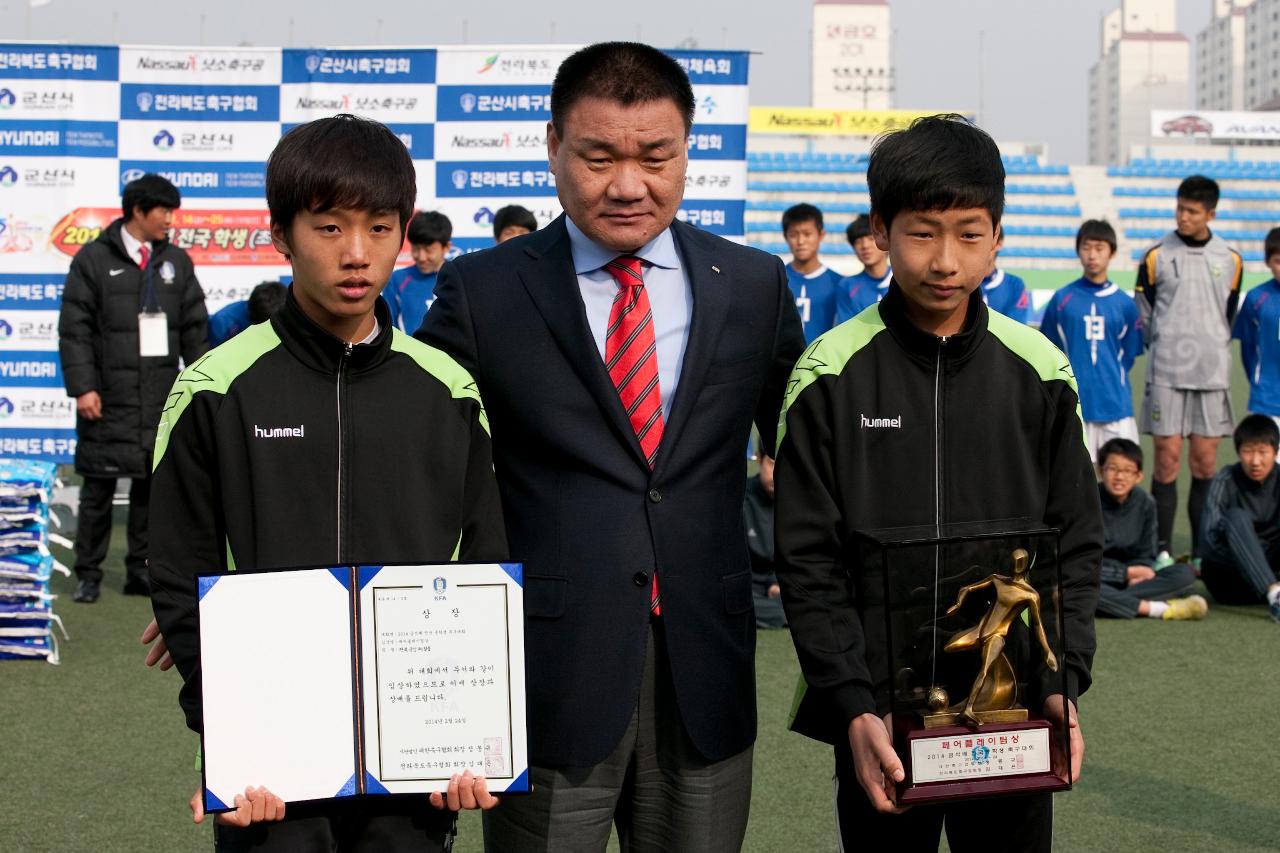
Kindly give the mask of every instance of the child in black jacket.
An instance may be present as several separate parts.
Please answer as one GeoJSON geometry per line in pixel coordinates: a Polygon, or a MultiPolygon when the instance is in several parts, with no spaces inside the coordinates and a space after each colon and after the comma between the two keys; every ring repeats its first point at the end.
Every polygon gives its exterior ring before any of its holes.
{"type": "MultiPolygon", "coordinates": [[[[1038,670],[1031,709],[1071,731],[1071,778],[1077,777],[1084,748],[1074,702],[1089,686],[1102,531],[1093,467],[1085,446],[1074,377],[1066,358],[1036,331],[988,310],[977,290],[998,248],[1005,172],[992,138],[958,116],[934,116],[882,137],[874,147],[868,171],[872,228],[878,247],[889,252],[894,279],[884,299],[810,344],[793,371],[779,427],[776,476],[778,573],[786,611],[808,688],[798,718],[830,720],[825,729],[804,732],[835,744],[838,817],[846,848],[936,850],[944,821],[953,848],[975,849],[991,841],[992,826],[1027,850],[1050,849],[1052,798],[1046,793],[901,810],[893,800],[893,783],[905,777],[869,674],[885,662],[868,658],[867,632],[881,628],[863,624],[860,568],[850,556],[855,530],[1021,518],[1059,529],[1067,696],[1059,673],[1038,670]]],[[[1058,752],[1054,768],[1066,779],[1065,756],[1058,752]]]]}

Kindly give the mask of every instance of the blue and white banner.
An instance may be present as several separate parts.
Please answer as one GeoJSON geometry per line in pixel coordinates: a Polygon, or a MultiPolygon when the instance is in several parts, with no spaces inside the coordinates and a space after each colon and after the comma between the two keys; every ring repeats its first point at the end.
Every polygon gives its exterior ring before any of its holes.
{"type": "MultiPolygon", "coordinates": [[[[261,280],[288,279],[291,267],[270,245],[264,190],[266,159],[281,135],[300,123],[346,111],[386,123],[406,145],[417,170],[418,208],[440,210],[453,221],[452,255],[491,247],[493,215],[506,204],[523,204],[544,226],[562,212],[545,150],[551,85],[559,65],[576,47],[525,45],[408,48],[298,49],[243,47],[99,46],[0,43],[0,455],[27,455],[69,463],[75,449],[74,404],[63,392],[56,331],[63,283],[71,258],[119,215],[120,191],[126,182],[148,171],[163,174],[176,184],[184,197],[170,237],[192,255],[210,313],[245,297],[261,280]]],[[[748,110],[748,55],[743,51],[670,51],[695,84],[696,112],[681,219],[732,239],[743,240],[748,110]]]]}

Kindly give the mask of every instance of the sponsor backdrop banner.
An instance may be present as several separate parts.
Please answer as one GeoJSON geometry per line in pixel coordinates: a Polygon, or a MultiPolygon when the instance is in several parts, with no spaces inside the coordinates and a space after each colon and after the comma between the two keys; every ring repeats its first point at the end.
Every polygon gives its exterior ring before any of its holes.
{"type": "Polygon", "coordinates": [[[1157,138],[1172,138],[1195,137],[1217,140],[1261,140],[1280,141],[1280,111],[1255,111],[1251,112],[1209,111],[1192,112],[1163,110],[1151,110],[1151,136],[1157,138]]]}
{"type": "Polygon", "coordinates": [[[842,110],[811,107],[772,107],[763,106],[749,108],[749,129],[753,133],[815,135],[876,136],[884,132],[906,127],[917,118],[950,110],[842,110]]]}
{"type": "MultiPolygon", "coordinates": [[[[177,185],[184,199],[169,236],[193,257],[210,313],[246,297],[257,283],[289,276],[289,267],[271,246],[264,194],[265,160],[282,134],[303,121],[347,112],[385,122],[407,146],[417,170],[418,208],[442,210],[454,224],[454,254],[491,247],[493,213],[506,204],[523,204],[544,225],[561,213],[545,150],[551,84],[557,67],[576,46],[486,46],[365,49],[315,49],[106,46],[0,43],[0,454],[71,462],[75,450],[74,403],[63,390],[56,329],[64,278],[72,257],[118,215],[122,185],[145,172],[161,173],[177,185]]],[[[669,51],[691,77],[697,103],[682,219],[718,234],[743,241],[748,111],[748,56],[744,51],[669,51]]],[[[406,245],[401,264],[411,263],[406,245]]]]}

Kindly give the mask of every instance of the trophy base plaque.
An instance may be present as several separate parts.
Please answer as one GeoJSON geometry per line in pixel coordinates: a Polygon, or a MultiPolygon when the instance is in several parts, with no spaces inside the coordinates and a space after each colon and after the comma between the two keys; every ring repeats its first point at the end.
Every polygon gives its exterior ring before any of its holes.
{"type": "Polygon", "coordinates": [[[1052,772],[1051,748],[1054,731],[1051,723],[1042,719],[1025,719],[1026,709],[1016,709],[1024,715],[1024,721],[993,722],[977,727],[958,725],[920,728],[918,722],[907,723],[898,732],[900,740],[905,742],[905,779],[898,787],[898,803],[903,806],[993,794],[1017,794],[1068,789],[1068,785],[1052,772]]]}

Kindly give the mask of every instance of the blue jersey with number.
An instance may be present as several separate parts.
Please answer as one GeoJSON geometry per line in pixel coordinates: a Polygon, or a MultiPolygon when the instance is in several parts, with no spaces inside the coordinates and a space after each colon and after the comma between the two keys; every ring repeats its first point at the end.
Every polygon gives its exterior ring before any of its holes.
{"type": "Polygon", "coordinates": [[[983,297],[990,308],[1014,320],[1026,324],[1029,318],[1030,300],[1025,283],[1020,277],[997,269],[983,280],[981,286],[983,297]]]}
{"type": "Polygon", "coordinates": [[[1242,306],[1234,321],[1233,336],[1240,340],[1242,361],[1250,386],[1248,409],[1252,413],[1280,416],[1280,282],[1272,280],[1258,286],[1247,293],[1242,306]]]}
{"type": "Polygon", "coordinates": [[[797,272],[788,263],[786,270],[790,289],[794,297],[803,325],[806,342],[810,342],[833,327],[835,323],[837,297],[841,278],[838,273],[823,266],[817,271],[806,276],[797,272]]]}
{"type": "Polygon", "coordinates": [[[1081,278],[1054,293],[1047,306],[1040,327],[1041,332],[1067,355],[1077,380],[1083,417],[1085,421],[1108,422],[1132,417],[1133,409],[1129,371],[1143,347],[1138,310],[1134,299],[1109,281],[1100,285],[1081,278]]]}
{"type": "Polygon", "coordinates": [[[415,265],[403,268],[393,273],[382,294],[390,308],[392,322],[394,326],[411,335],[416,332],[421,325],[434,299],[434,289],[438,273],[422,274],[415,265]]]}
{"type": "Polygon", "coordinates": [[[874,278],[865,271],[845,278],[839,282],[835,319],[837,325],[855,316],[868,307],[879,302],[887,292],[892,278],[892,271],[888,269],[882,278],[874,278]]]}

